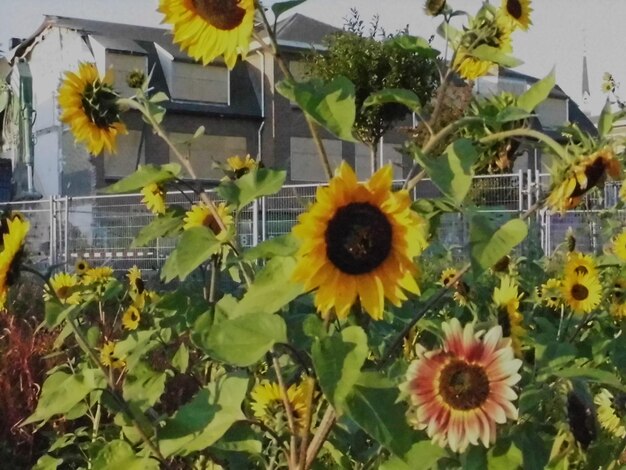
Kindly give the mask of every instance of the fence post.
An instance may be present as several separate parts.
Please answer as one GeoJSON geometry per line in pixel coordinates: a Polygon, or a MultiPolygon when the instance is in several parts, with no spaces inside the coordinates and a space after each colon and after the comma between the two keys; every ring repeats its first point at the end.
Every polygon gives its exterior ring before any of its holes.
{"type": "Polygon", "coordinates": [[[64,260],[66,264],[66,269],[68,269],[69,263],[69,226],[70,228],[69,219],[69,208],[70,200],[68,196],[65,196],[64,201],[65,206],[64,209],[64,218],[63,222],[64,226],[64,260]]]}
{"type": "Polygon", "coordinates": [[[254,199],[252,208],[253,212],[252,225],[252,246],[256,246],[259,241],[259,219],[258,215],[259,209],[258,199],[254,199]]]}
{"type": "Polygon", "coordinates": [[[524,193],[523,182],[523,170],[519,169],[518,172],[517,176],[518,180],[518,212],[521,213],[524,211],[523,202],[524,196],[523,198],[524,193]]]}
{"type": "Polygon", "coordinates": [[[266,198],[264,195],[261,199],[261,241],[265,241],[267,238],[267,215],[266,198]]]}

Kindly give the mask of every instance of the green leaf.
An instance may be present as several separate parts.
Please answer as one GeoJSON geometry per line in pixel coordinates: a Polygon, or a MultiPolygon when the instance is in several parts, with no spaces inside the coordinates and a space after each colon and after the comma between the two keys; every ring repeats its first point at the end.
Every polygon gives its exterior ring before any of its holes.
{"type": "Polygon", "coordinates": [[[526,238],[528,231],[527,223],[518,218],[510,220],[495,230],[488,217],[484,214],[477,213],[472,216],[470,223],[470,254],[473,272],[477,275],[491,267],[498,261],[505,256],[516,246],[526,238]]]}
{"type": "Polygon", "coordinates": [[[523,464],[524,470],[545,469],[549,460],[550,453],[549,449],[544,441],[541,437],[539,426],[529,423],[525,423],[516,425],[513,441],[518,448],[522,451],[523,457],[523,464]]]}
{"type": "Polygon", "coordinates": [[[217,191],[220,197],[237,206],[239,210],[243,209],[247,204],[260,197],[274,194],[281,189],[286,177],[286,171],[282,170],[278,171],[264,168],[260,168],[251,171],[235,181],[225,181],[218,186],[217,191]]]}
{"type": "Polygon", "coordinates": [[[182,281],[197,268],[214,255],[218,253],[221,248],[221,244],[212,231],[205,227],[194,227],[184,231],[179,240],[175,249],[169,256],[162,270],[161,276],[167,283],[177,277],[182,281]]]}
{"type": "Polygon", "coordinates": [[[622,384],[619,378],[611,372],[595,368],[581,367],[573,367],[565,369],[549,371],[549,374],[563,378],[572,379],[577,378],[584,379],[591,382],[595,382],[613,387],[625,393],[626,393],[626,386],[622,384]]]}
{"type": "Polygon", "coordinates": [[[56,470],[59,465],[63,463],[63,459],[53,457],[47,454],[45,454],[37,460],[36,464],[32,468],[31,470],[56,470]]]}
{"type": "Polygon", "coordinates": [[[44,324],[48,329],[52,329],[56,328],[62,324],[71,312],[72,313],[82,310],[82,307],[78,305],[69,306],[60,304],[57,300],[50,300],[45,303],[45,309],[44,324]]]}
{"type": "Polygon", "coordinates": [[[523,460],[523,455],[519,448],[508,439],[501,439],[496,442],[495,446],[490,448],[487,454],[487,460],[488,464],[486,468],[490,470],[516,470],[522,468],[523,460]]]}
{"type": "Polygon", "coordinates": [[[482,470],[488,468],[487,463],[487,450],[482,446],[470,446],[467,450],[464,456],[463,466],[463,470],[482,470]]]}
{"type": "Polygon", "coordinates": [[[190,402],[182,406],[171,419],[166,420],[164,427],[159,431],[159,447],[166,458],[174,455],[186,455],[207,448],[221,438],[236,421],[246,419],[241,410],[241,405],[246,395],[248,384],[248,378],[232,375],[228,375],[221,379],[211,383],[205,388],[199,391],[190,402]]]}
{"type": "Polygon", "coordinates": [[[334,335],[320,340],[316,340],[312,348],[312,358],[319,382],[325,396],[339,413],[343,412],[345,400],[361,375],[360,371],[368,355],[367,337],[363,329],[357,326],[351,326],[341,331],[340,335],[334,335]]]}
{"type": "Polygon", "coordinates": [[[215,325],[211,325],[199,320],[194,327],[193,340],[212,357],[218,360],[240,367],[246,367],[256,363],[270,350],[276,342],[287,342],[287,331],[285,322],[280,316],[263,313],[253,313],[226,320],[215,325]]]}
{"type": "Polygon", "coordinates": [[[248,423],[240,422],[242,423],[235,423],[211,448],[226,452],[241,452],[249,454],[261,454],[263,447],[258,434],[252,429],[248,423]]]}
{"type": "Polygon", "coordinates": [[[302,110],[320,125],[344,141],[355,141],[352,130],[356,115],[355,92],[354,84],[344,76],[340,76],[325,85],[318,80],[297,83],[284,81],[278,83],[276,88],[282,95],[298,104],[302,110]]]}
{"type": "Polygon", "coordinates": [[[260,273],[258,273],[254,281],[244,296],[238,303],[231,317],[243,315],[247,313],[262,313],[271,314],[278,311],[297,297],[303,294],[304,289],[302,284],[291,281],[292,275],[297,263],[294,257],[275,257],[268,261],[266,265],[260,273]]]}
{"type": "Polygon", "coordinates": [[[129,192],[138,191],[149,184],[154,183],[161,183],[172,180],[180,174],[181,168],[179,164],[173,163],[161,165],[148,164],[140,166],[138,170],[121,180],[106,188],[103,192],[107,194],[125,193],[129,192]]]}
{"type": "Polygon", "coordinates": [[[185,213],[184,209],[178,207],[174,207],[167,210],[164,214],[156,216],[150,223],[142,227],[139,233],[131,244],[131,248],[143,247],[157,238],[166,237],[172,237],[178,234],[181,230],[183,226],[185,213]]]}
{"type": "Polygon", "coordinates": [[[245,251],[242,258],[249,261],[272,258],[276,256],[292,256],[297,252],[299,245],[297,239],[290,234],[284,235],[269,239],[264,241],[258,245],[245,251]]]}
{"type": "Polygon", "coordinates": [[[276,20],[284,13],[289,10],[305,2],[307,0],[290,0],[286,1],[278,2],[272,4],[271,7],[273,13],[276,20]]]}
{"type": "Polygon", "coordinates": [[[62,371],[58,371],[49,376],[44,382],[35,412],[21,424],[24,425],[40,421],[45,422],[55,415],[61,415],[66,413],[85,398],[91,392],[105,385],[105,380],[100,369],[87,369],[82,372],[72,374],[62,371]]]}
{"type": "Polygon", "coordinates": [[[554,70],[552,72],[542,79],[538,81],[517,98],[516,106],[528,112],[533,112],[538,105],[547,99],[555,85],[555,75],[554,70]]]}
{"type": "Polygon", "coordinates": [[[181,373],[185,373],[188,367],[189,361],[189,353],[188,349],[184,343],[182,343],[172,359],[172,366],[177,369],[181,373]]]}
{"type": "Polygon", "coordinates": [[[613,122],[614,117],[611,108],[611,104],[608,98],[601,112],[598,122],[598,130],[600,138],[607,136],[611,131],[613,127],[613,122]]]}
{"type": "Polygon", "coordinates": [[[156,460],[145,457],[140,457],[136,455],[129,443],[121,440],[113,440],[105,445],[98,453],[91,466],[92,470],[118,470],[123,468],[125,470],[159,470],[159,464],[156,460]]]}
{"type": "Polygon", "coordinates": [[[418,469],[427,470],[432,468],[436,468],[436,464],[440,458],[446,455],[446,450],[428,440],[423,440],[412,445],[410,449],[403,458],[394,456],[386,462],[381,465],[380,470],[411,470],[418,469]]]}
{"type": "Polygon", "coordinates": [[[392,103],[402,104],[412,111],[419,111],[421,104],[417,95],[412,90],[403,89],[389,88],[374,93],[367,97],[362,106],[364,108],[392,103]]]}
{"type": "Polygon", "coordinates": [[[478,156],[477,152],[471,142],[467,139],[459,139],[448,146],[444,155],[434,158],[426,157],[419,155],[414,156],[424,168],[435,185],[440,189],[443,194],[451,199],[457,205],[462,203],[471,186],[474,172],[472,167],[478,156]]]}
{"type": "Polygon", "coordinates": [[[500,49],[483,44],[477,47],[471,51],[471,55],[481,60],[493,62],[508,68],[514,68],[524,63],[520,60],[508,54],[500,49]]]}
{"type": "Polygon", "coordinates": [[[159,372],[155,371],[142,361],[126,376],[123,385],[123,396],[125,400],[132,402],[140,409],[145,409],[155,404],[163,393],[165,389],[165,384],[167,376],[165,372],[159,372]]]}
{"type": "Polygon", "coordinates": [[[441,52],[431,47],[430,43],[426,39],[406,34],[401,34],[387,41],[387,44],[399,47],[408,51],[415,53],[424,58],[436,58],[441,52]]]}
{"type": "Polygon", "coordinates": [[[529,118],[534,115],[518,107],[506,107],[497,114],[494,120],[500,123],[505,123],[519,121],[529,118]]]}

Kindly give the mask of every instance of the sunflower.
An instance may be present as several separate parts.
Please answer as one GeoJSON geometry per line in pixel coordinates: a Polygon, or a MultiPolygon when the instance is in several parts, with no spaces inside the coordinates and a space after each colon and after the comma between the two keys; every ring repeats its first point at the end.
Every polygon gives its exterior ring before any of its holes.
{"type": "Polygon", "coordinates": [[[622,261],[626,261],[626,229],[620,234],[614,238],[612,245],[614,254],[622,261]]]}
{"type": "Polygon", "coordinates": [[[621,277],[615,280],[613,287],[613,291],[611,297],[612,303],[611,301],[610,312],[614,318],[619,319],[626,318],[626,278],[621,277]]]}
{"type": "Polygon", "coordinates": [[[164,214],[166,209],[165,204],[165,192],[163,188],[156,183],[151,183],[141,189],[141,194],[144,196],[141,202],[145,204],[148,209],[155,215],[164,214]]]}
{"type": "Polygon", "coordinates": [[[83,278],[83,282],[85,285],[89,285],[97,283],[108,283],[113,276],[113,268],[106,266],[102,266],[100,267],[96,267],[90,268],[86,270],[83,278]]]}
{"type": "Polygon", "coordinates": [[[623,410],[617,408],[621,408],[616,405],[616,400],[615,399],[609,390],[603,388],[594,398],[594,402],[597,406],[597,411],[598,421],[600,425],[604,430],[618,438],[622,438],[626,437],[626,428],[623,423],[620,414],[623,410]]]}
{"type": "Polygon", "coordinates": [[[307,212],[299,216],[299,223],[293,228],[293,235],[302,242],[297,255],[298,262],[293,275],[294,281],[303,283],[306,290],[316,289],[315,304],[322,317],[327,318],[333,308],[338,318],[346,318],[358,295],[362,307],[375,320],[382,319],[385,298],[398,307],[407,298],[404,291],[420,294],[415,277],[418,271],[412,260],[421,253],[426,246],[426,222],[410,209],[411,201],[407,191],[391,192],[392,171],[390,166],[386,166],[377,171],[367,183],[358,183],[354,171],[343,161],[328,187],[317,188],[316,201],[307,212]]]}
{"type": "Polygon", "coordinates": [[[186,230],[196,227],[207,227],[215,234],[217,239],[224,242],[228,236],[229,229],[233,224],[233,218],[230,210],[224,202],[214,207],[226,230],[222,230],[220,226],[213,216],[212,212],[204,202],[201,203],[193,205],[191,209],[187,211],[184,220],[184,224],[183,228],[186,230]]]}
{"type": "Polygon", "coordinates": [[[229,69],[233,68],[240,53],[243,57],[247,52],[253,29],[255,12],[254,0],[160,0],[159,11],[165,15],[163,22],[171,24],[173,28],[173,42],[177,44],[193,58],[206,65],[220,55],[224,55],[224,60],[229,69]]]}
{"type": "Polygon", "coordinates": [[[141,295],[145,291],[145,287],[144,283],[142,279],[142,274],[140,269],[135,265],[128,270],[127,277],[129,281],[131,296],[136,295],[141,295]]]}
{"type": "Polygon", "coordinates": [[[532,23],[530,19],[530,14],[532,10],[530,7],[530,0],[502,0],[502,9],[505,13],[507,18],[509,18],[513,26],[514,27],[518,27],[523,30],[527,30],[532,23]]]}
{"type": "Polygon", "coordinates": [[[602,288],[597,276],[578,274],[573,274],[566,277],[562,285],[562,296],[566,304],[576,313],[588,313],[598,306],[601,301],[602,288]]]}
{"type": "Polygon", "coordinates": [[[4,218],[1,224],[6,225],[6,230],[3,234],[3,247],[0,253],[0,309],[5,308],[8,291],[8,288],[16,281],[19,274],[19,267],[23,252],[26,236],[30,227],[30,223],[20,216],[4,218]]]}
{"type": "Polygon", "coordinates": [[[580,157],[564,171],[560,169],[553,171],[553,179],[556,175],[558,179],[553,185],[550,193],[545,203],[549,208],[562,213],[577,206],[587,192],[602,182],[607,174],[613,178],[618,178],[621,173],[621,165],[611,148],[606,147],[589,155],[580,157]]]}
{"type": "Polygon", "coordinates": [[[482,333],[475,333],[472,323],[462,328],[458,320],[454,318],[442,326],[445,337],[442,349],[427,352],[421,351],[419,358],[411,363],[406,373],[406,382],[401,385],[402,392],[409,397],[410,404],[407,416],[410,424],[417,429],[425,429],[429,437],[442,447],[448,445],[454,452],[464,452],[470,443],[476,445],[481,441],[485,447],[496,440],[496,423],[504,424],[507,419],[517,420],[518,412],[512,402],[518,397],[512,388],[522,377],[517,373],[522,364],[521,360],[515,359],[510,339],[502,337],[501,326],[492,327],[481,339],[482,333]]]}
{"type": "MultiPolygon", "coordinates": [[[[267,381],[263,381],[256,385],[251,392],[251,407],[255,416],[270,427],[281,421],[286,422],[286,417],[281,390],[279,384],[267,381]]],[[[293,416],[297,426],[301,429],[306,426],[307,418],[307,382],[304,381],[299,384],[292,384],[287,390],[287,398],[292,410],[293,416]]]]}
{"type": "Polygon", "coordinates": [[[81,276],[85,274],[90,268],[90,266],[88,262],[84,259],[83,258],[79,258],[76,262],[74,266],[75,273],[79,276],[81,276]]]}
{"type": "Polygon", "coordinates": [[[594,257],[575,251],[567,254],[567,261],[564,268],[564,277],[575,274],[579,274],[596,276],[597,272],[594,257]]]}
{"type": "Polygon", "coordinates": [[[512,346],[516,356],[521,357],[522,339],[526,334],[526,330],[523,326],[523,317],[519,311],[520,300],[522,295],[518,293],[518,287],[512,278],[506,275],[501,278],[501,286],[494,289],[493,300],[498,309],[498,324],[502,327],[503,337],[510,337],[512,346]]]}
{"type": "Polygon", "coordinates": [[[227,166],[227,173],[231,180],[236,180],[240,178],[254,169],[258,167],[256,160],[252,159],[248,153],[245,158],[234,156],[227,158],[226,162],[227,166]]]}
{"type": "MultiPolygon", "coordinates": [[[[468,296],[469,292],[469,287],[466,283],[461,280],[455,282],[453,286],[455,290],[453,295],[453,299],[457,302],[458,305],[463,306],[467,305],[469,302],[468,296]]],[[[455,268],[447,268],[442,272],[440,280],[441,285],[445,287],[449,285],[453,278],[457,276],[458,272],[455,268]]]]}
{"type": "Polygon", "coordinates": [[[117,356],[115,352],[116,343],[112,341],[107,341],[102,347],[100,353],[100,362],[105,366],[113,368],[123,368],[125,365],[125,361],[117,356]]]}
{"type": "Polygon", "coordinates": [[[126,329],[131,331],[137,329],[141,318],[140,311],[135,305],[132,305],[127,308],[122,317],[122,326],[126,329]]]}
{"type": "Polygon", "coordinates": [[[540,297],[543,303],[545,303],[548,307],[555,308],[559,307],[562,301],[561,292],[562,294],[562,283],[559,279],[551,278],[541,285],[540,292],[540,297]]]}
{"type": "Polygon", "coordinates": [[[81,294],[79,290],[79,280],[78,275],[61,272],[52,277],[50,280],[50,284],[54,292],[54,296],[50,293],[50,288],[46,285],[43,296],[46,301],[48,301],[55,297],[59,300],[61,304],[70,305],[78,305],[81,301],[81,294]]]}
{"type": "Polygon", "coordinates": [[[112,68],[104,77],[100,77],[95,65],[90,63],[80,63],[78,73],[70,72],[65,72],[65,78],[59,90],[59,102],[62,112],[60,120],[69,125],[76,140],[85,144],[89,152],[94,155],[99,155],[105,150],[109,153],[116,153],[116,140],[118,135],[127,133],[126,126],[120,121],[120,110],[117,103],[118,95],[113,89],[112,82],[113,73],[112,68]]]}
{"type": "Polygon", "coordinates": [[[427,14],[431,16],[437,16],[443,12],[446,6],[446,0],[426,0],[424,9],[427,14]]]}

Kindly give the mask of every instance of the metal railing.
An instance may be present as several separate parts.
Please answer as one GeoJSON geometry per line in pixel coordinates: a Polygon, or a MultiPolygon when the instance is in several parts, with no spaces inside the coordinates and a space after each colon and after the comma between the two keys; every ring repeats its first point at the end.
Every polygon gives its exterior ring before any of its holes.
{"type": "MultiPolygon", "coordinates": [[[[123,271],[134,264],[144,270],[159,270],[175,245],[175,239],[159,238],[142,248],[132,248],[132,242],[143,227],[153,220],[153,216],[142,203],[140,194],[75,197],[54,197],[38,201],[9,203],[6,208],[19,211],[31,221],[31,229],[27,244],[30,255],[34,261],[44,265],[73,264],[78,257],[91,260],[98,264],[106,264],[123,271]]],[[[276,194],[259,199],[240,212],[237,217],[238,241],[242,247],[254,246],[261,241],[289,233],[299,217],[314,200],[318,185],[286,185],[276,194]]],[[[534,219],[538,228],[534,235],[539,238],[537,242],[547,255],[564,241],[567,231],[571,228],[577,238],[579,249],[591,252],[598,252],[605,242],[600,229],[599,213],[604,209],[613,206],[618,199],[619,183],[610,182],[600,191],[590,192],[578,209],[561,216],[541,209],[534,219]]],[[[476,176],[469,191],[472,201],[482,211],[507,218],[516,216],[531,207],[548,188],[550,176],[529,171],[510,174],[476,176]]],[[[469,240],[469,221],[461,214],[444,214],[438,230],[439,239],[446,246],[465,246],[469,240]]],[[[192,192],[172,192],[167,194],[167,203],[188,209],[199,198],[192,192]]],[[[424,179],[413,189],[413,199],[441,197],[440,192],[430,180],[424,179]]],[[[626,220],[626,215],[619,211],[618,217],[626,220]]],[[[208,195],[218,201],[214,191],[208,195]]]]}

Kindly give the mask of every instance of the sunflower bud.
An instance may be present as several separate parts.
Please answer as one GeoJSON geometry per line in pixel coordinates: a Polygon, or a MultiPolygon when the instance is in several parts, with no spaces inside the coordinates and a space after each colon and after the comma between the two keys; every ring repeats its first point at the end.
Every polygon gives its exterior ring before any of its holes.
{"type": "Polygon", "coordinates": [[[586,450],[590,444],[597,436],[595,411],[592,405],[585,400],[576,390],[569,392],[567,398],[567,412],[570,429],[574,437],[581,447],[586,450]]]}
{"type": "Polygon", "coordinates": [[[446,0],[427,0],[425,6],[425,12],[432,16],[436,16],[442,13],[446,5],[446,0]]]}
{"type": "Polygon", "coordinates": [[[126,80],[127,85],[131,88],[140,88],[145,84],[146,76],[143,71],[136,69],[128,73],[126,80]]]}
{"type": "Polygon", "coordinates": [[[567,232],[566,237],[567,248],[570,253],[575,251],[576,247],[576,239],[574,236],[573,231],[570,226],[567,232]]]}

